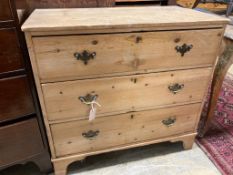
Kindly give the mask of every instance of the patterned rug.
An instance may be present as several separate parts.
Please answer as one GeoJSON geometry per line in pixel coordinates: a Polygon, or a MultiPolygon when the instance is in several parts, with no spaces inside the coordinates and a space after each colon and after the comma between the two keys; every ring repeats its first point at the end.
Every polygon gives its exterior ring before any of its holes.
{"type": "MultiPolygon", "coordinates": [[[[215,112],[214,120],[212,121],[211,126],[204,138],[198,138],[196,141],[200,147],[212,161],[220,171],[224,175],[233,175],[233,75],[228,74],[225,78],[221,91],[218,102],[215,112]]],[[[206,117],[206,113],[207,113],[206,109],[208,104],[206,103],[202,113],[202,121],[206,117]]]]}

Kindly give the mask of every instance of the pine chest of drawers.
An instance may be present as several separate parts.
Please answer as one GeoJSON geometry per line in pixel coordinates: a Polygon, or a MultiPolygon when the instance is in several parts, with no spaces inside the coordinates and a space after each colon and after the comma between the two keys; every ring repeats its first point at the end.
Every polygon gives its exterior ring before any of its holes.
{"type": "Polygon", "coordinates": [[[26,37],[35,79],[46,126],[56,175],[65,175],[67,166],[74,161],[83,159],[87,156],[101,153],[129,148],[166,141],[182,141],[185,149],[191,148],[196,134],[196,130],[205,94],[212,75],[222,37],[227,20],[217,16],[178,7],[135,7],[131,8],[111,8],[35,10],[23,26],[26,37]]]}

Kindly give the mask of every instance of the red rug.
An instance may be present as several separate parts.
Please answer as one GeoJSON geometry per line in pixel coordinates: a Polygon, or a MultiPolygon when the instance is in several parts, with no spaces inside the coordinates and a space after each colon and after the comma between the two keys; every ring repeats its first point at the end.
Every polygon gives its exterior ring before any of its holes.
{"type": "MultiPolygon", "coordinates": [[[[212,161],[220,171],[224,175],[233,175],[233,75],[228,74],[225,79],[222,87],[220,96],[219,97],[217,107],[216,107],[214,119],[209,130],[206,134],[204,138],[197,138],[196,142],[200,147],[212,161]]],[[[206,110],[208,104],[206,104],[203,110],[202,115],[202,121],[206,116],[206,110]]],[[[200,125],[203,123],[201,122],[200,125]]]]}

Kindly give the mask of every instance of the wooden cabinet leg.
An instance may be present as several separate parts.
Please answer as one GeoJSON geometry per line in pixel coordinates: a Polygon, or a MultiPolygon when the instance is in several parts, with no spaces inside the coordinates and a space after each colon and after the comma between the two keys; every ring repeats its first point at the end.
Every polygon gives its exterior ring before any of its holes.
{"type": "Polygon", "coordinates": [[[195,137],[196,136],[192,136],[188,137],[182,139],[183,144],[183,148],[186,150],[192,149],[194,143],[195,137]]]}
{"type": "Polygon", "coordinates": [[[82,160],[86,157],[80,157],[78,156],[76,157],[64,159],[54,159],[53,162],[55,175],[66,175],[69,164],[73,162],[82,160]]]}
{"type": "Polygon", "coordinates": [[[196,133],[191,133],[193,134],[190,134],[178,137],[178,138],[171,140],[169,141],[173,142],[177,142],[180,141],[178,142],[182,141],[183,143],[183,148],[186,150],[191,149],[194,143],[195,137],[196,137],[196,133]]]}
{"type": "Polygon", "coordinates": [[[52,167],[51,159],[49,154],[46,150],[43,154],[32,161],[39,167],[41,173],[46,174],[51,173],[53,168],[52,167]]]}
{"type": "Polygon", "coordinates": [[[53,162],[54,168],[54,174],[57,175],[66,175],[67,169],[67,167],[69,164],[68,165],[66,161],[59,161],[57,162],[53,162]]]}

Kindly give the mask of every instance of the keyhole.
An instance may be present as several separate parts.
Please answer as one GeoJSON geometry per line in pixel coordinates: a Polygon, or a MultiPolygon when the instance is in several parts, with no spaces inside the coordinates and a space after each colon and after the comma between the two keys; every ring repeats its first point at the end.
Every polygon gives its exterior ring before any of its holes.
{"type": "Polygon", "coordinates": [[[130,117],[131,117],[132,120],[134,117],[133,113],[130,117]]]}
{"type": "Polygon", "coordinates": [[[136,43],[138,43],[142,41],[142,37],[141,36],[137,36],[136,39],[136,43]]]}
{"type": "Polygon", "coordinates": [[[180,42],[180,38],[177,38],[173,41],[176,43],[180,42]]]}
{"type": "Polygon", "coordinates": [[[137,78],[131,78],[131,80],[134,84],[135,83],[137,82],[137,78]]]}

